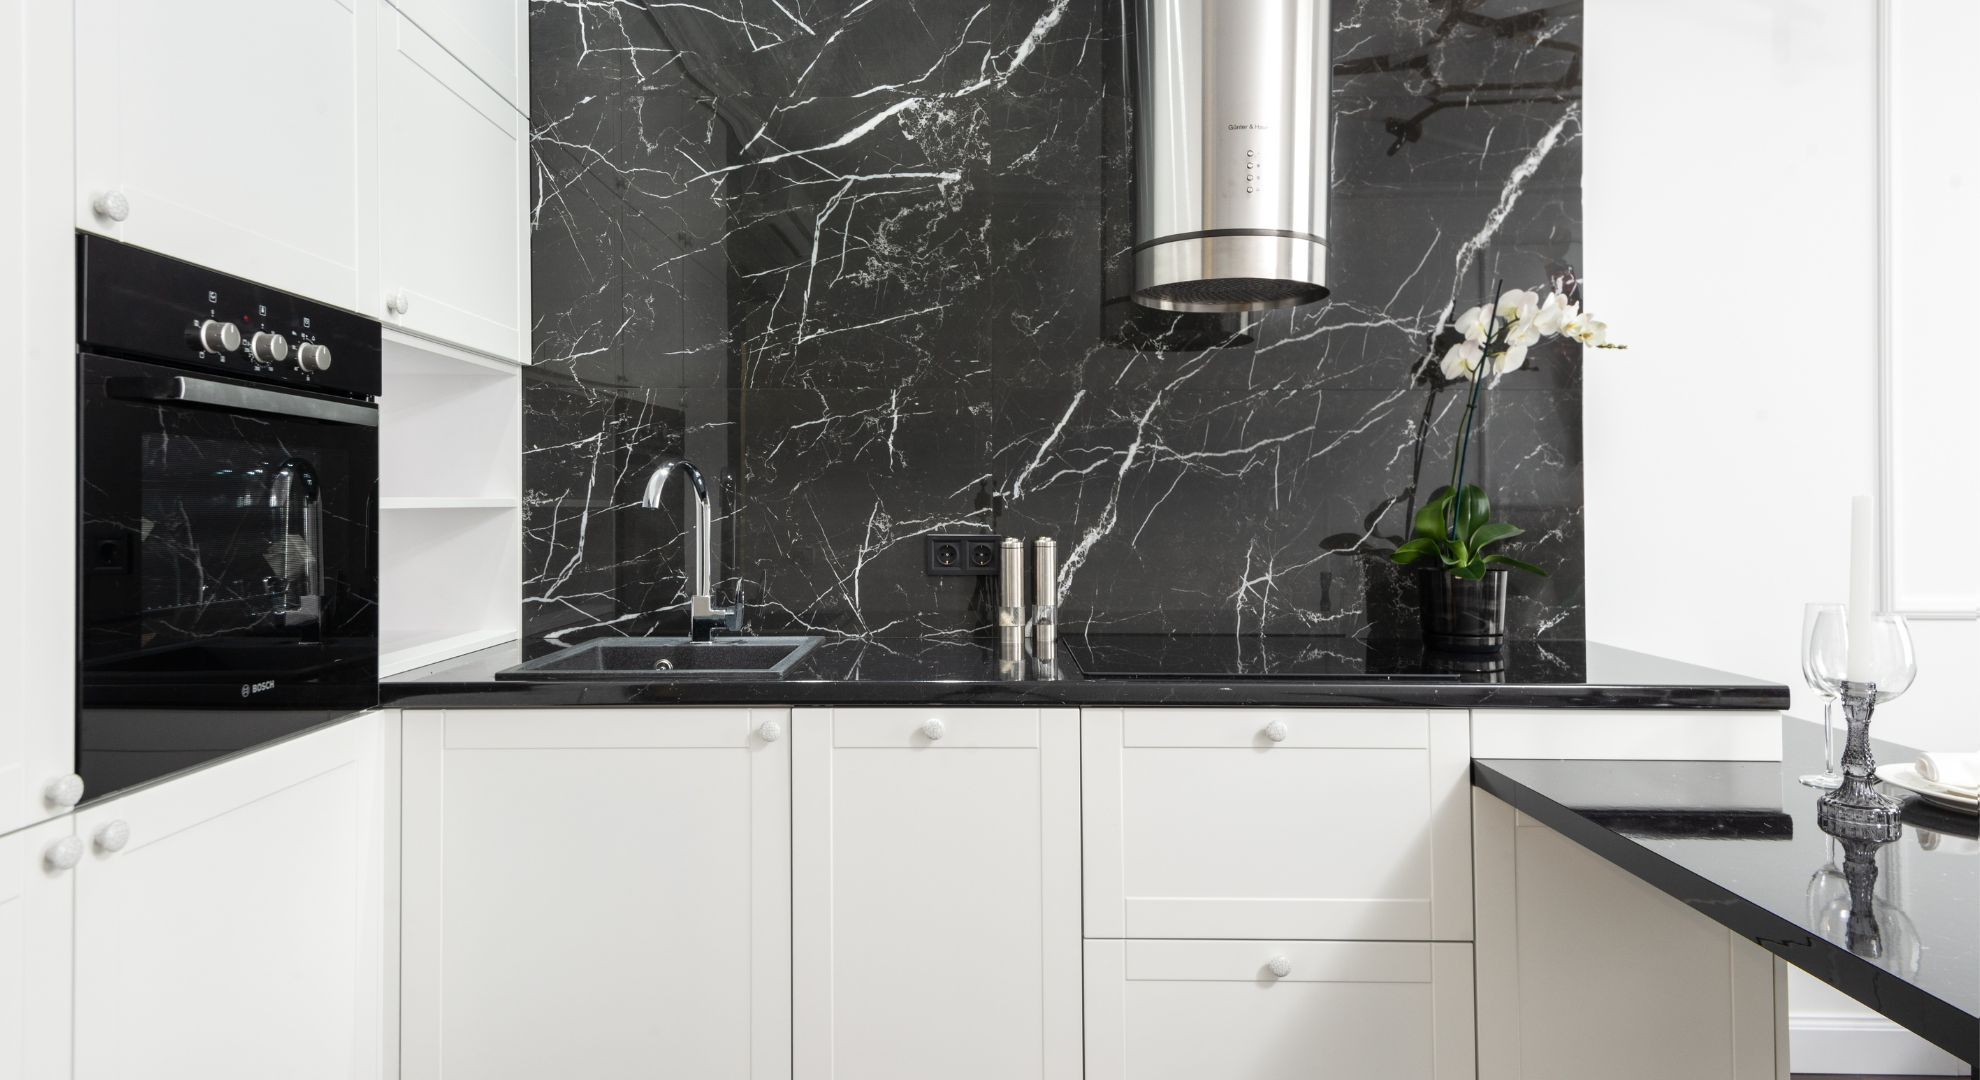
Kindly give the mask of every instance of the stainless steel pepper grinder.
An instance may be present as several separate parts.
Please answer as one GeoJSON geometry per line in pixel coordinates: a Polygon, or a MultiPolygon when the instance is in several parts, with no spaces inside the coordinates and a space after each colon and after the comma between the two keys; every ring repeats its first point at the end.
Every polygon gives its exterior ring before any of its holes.
{"type": "Polygon", "coordinates": [[[1000,545],[998,626],[1000,647],[1022,649],[1024,638],[1025,597],[1025,568],[1024,561],[1025,539],[1017,537],[1006,537],[1000,545]]]}
{"type": "Polygon", "coordinates": [[[1048,654],[1056,642],[1056,543],[1052,538],[1046,537],[1035,540],[1034,557],[1032,623],[1035,648],[1040,655],[1048,654]]]}

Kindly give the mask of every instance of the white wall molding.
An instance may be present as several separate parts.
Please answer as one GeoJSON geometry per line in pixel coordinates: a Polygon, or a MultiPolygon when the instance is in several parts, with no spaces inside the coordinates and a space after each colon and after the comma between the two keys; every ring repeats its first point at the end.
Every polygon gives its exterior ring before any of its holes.
{"type": "Polygon", "coordinates": [[[1877,1015],[1792,1015],[1789,1023],[1790,1057],[1795,1073],[1901,1076],[1970,1076],[1967,1065],[1930,1045],[1902,1027],[1877,1015]]]}
{"type": "Polygon", "coordinates": [[[1980,30],[1980,17],[1962,0],[1876,0],[1876,362],[1876,471],[1881,605],[1914,620],[1980,620],[1980,573],[1948,573],[1943,538],[1980,532],[1980,504],[1947,496],[1968,488],[1973,455],[1955,450],[1957,416],[1947,416],[1942,387],[1954,384],[1954,350],[1947,333],[1960,317],[1957,296],[1970,286],[1966,262],[1980,237],[1980,153],[1965,140],[1947,138],[1942,104],[1963,92],[1952,80],[1961,77],[1938,62],[1944,40],[1960,38],[1959,24],[1980,30]],[[1905,116],[1919,117],[1920,129],[1906,129],[1905,116]]]}

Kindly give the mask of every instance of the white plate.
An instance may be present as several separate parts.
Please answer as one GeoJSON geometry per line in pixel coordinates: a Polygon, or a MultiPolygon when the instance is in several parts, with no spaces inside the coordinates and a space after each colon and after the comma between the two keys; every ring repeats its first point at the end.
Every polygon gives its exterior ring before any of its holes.
{"type": "Polygon", "coordinates": [[[1980,813],[1980,799],[1965,795],[1919,775],[1913,762],[1885,764],[1877,768],[1876,775],[1879,780],[1914,792],[1935,804],[1967,814],[1980,813]]]}

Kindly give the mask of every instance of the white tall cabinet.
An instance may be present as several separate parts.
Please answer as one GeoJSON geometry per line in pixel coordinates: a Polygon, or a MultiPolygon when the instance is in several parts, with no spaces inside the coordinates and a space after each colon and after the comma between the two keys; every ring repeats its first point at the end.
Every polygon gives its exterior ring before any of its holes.
{"type": "Polygon", "coordinates": [[[75,588],[75,542],[67,528],[27,527],[26,522],[71,522],[76,511],[75,473],[50,462],[67,462],[75,437],[75,409],[56,406],[74,398],[75,240],[71,222],[73,131],[71,112],[73,21],[67,4],[50,1],[0,7],[0,145],[18,149],[0,157],[0,348],[8,359],[0,365],[0,502],[15,514],[0,532],[0,589],[9,599],[0,615],[0,682],[8,691],[0,716],[0,835],[65,811],[81,792],[73,770],[73,641],[70,635],[75,588]]]}
{"type": "Polygon", "coordinates": [[[795,710],[793,764],[795,1060],[797,1080],[1024,1080],[1077,1080],[1081,1073],[1078,712],[1067,709],[936,709],[840,708],[795,710]]]}
{"type": "Polygon", "coordinates": [[[59,1079],[70,1075],[71,962],[74,862],[82,857],[82,844],[75,838],[72,818],[62,817],[0,836],[0,1077],[59,1079]]]}
{"type": "Polygon", "coordinates": [[[534,1080],[554,1076],[621,1078],[673,1076],[710,1080],[787,1080],[790,1075],[790,738],[784,709],[584,709],[409,711],[405,713],[403,1075],[408,1080],[534,1080]]]}

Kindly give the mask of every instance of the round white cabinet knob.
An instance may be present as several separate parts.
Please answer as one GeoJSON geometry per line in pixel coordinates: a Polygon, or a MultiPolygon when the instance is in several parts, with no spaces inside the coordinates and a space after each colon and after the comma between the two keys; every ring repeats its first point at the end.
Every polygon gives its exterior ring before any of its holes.
{"type": "Polygon", "coordinates": [[[84,854],[84,843],[76,836],[66,836],[48,845],[43,854],[44,863],[49,870],[61,872],[72,869],[79,864],[84,854]]]}
{"type": "Polygon", "coordinates": [[[290,345],[282,334],[262,331],[255,333],[251,341],[250,348],[251,354],[255,360],[266,363],[278,363],[288,358],[290,345]]]}
{"type": "Polygon", "coordinates": [[[297,349],[298,363],[303,371],[311,373],[319,373],[329,370],[333,362],[333,358],[330,349],[326,346],[314,343],[303,343],[297,349]]]}
{"type": "Polygon", "coordinates": [[[198,346],[202,351],[213,353],[232,353],[240,347],[241,338],[238,326],[231,322],[209,319],[201,322],[196,329],[196,338],[198,346]]]}
{"type": "Polygon", "coordinates": [[[921,732],[927,739],[934,741],[942,739],[946,733],[946,726],[942,720],[935,718],[930,718],[920,728],[921,732]]]}
{"type": "Polygon", "coordinates": [[[1276,956],[1269,961],[1267,966],[1273,977],[1284,978],[1290,975],[1292,968],[1289,958],[1282,956],[1276,956]]]}
{"type": "Polygon", "coordinates": [[[772,720],[762,723],[757,730],[758,735],[765,743],[773,743],[780,740],[784,734],[782,725],[776,721],[772,720]]]}
{"type": "Polygon", "coordinates": [[[72,807],[79,803],[84,793],[84,783],[81,777],[75,774],[68,774],[49,781],[44,790],[44,798],[51,806],[62,807],[72,807]]]}
{"type": "Polygon", "coordinates": [[[103,853],[114,853],[124,849],[130,838],[130,828],[125,821],[119,819],[108,822],[99,828],[94,837],[94,845],[103,853]]]}
{"type": "Polygon", "coordinates": [[[129,205],[127,197],[121,192],[112,190],[99,194],[92,201],[92,210],[97,216],[113,222],[122,222],[129,217],[129,205]]]}
{"type": "Polygon", "coordinates": [[[403,289],[398,289],[389,294],[387,300],[387,308],[390,313],[397,315],[404,315],[409,311],[410,297],[407,291],[403,289]]]}
{"type": "Polygon", "coordinates": [[[1275,743],[1282,742],[1287,738],[1289,733],[1287,727],[1282,721],[1274,720],[1267,724],[1263,731],[1266,738],[1275,743]]]}

